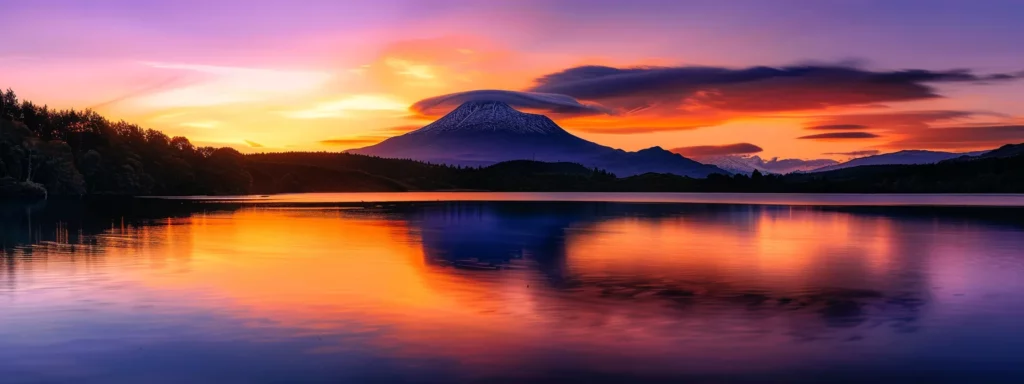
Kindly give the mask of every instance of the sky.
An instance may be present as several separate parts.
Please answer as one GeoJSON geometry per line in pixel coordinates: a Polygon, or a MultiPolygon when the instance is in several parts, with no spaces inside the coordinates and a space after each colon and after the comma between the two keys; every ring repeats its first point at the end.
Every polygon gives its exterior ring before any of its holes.
{"type": "Polygon", "coordinates": [[[1024,1],[826,1],[496,0],[353,0],[349,1],[193,0],[0,0],[0,88],[13,88],[21,98],[59,108],[91,108],[112,119],[122,119],[206,145],[231,146],[243,151],[342,150],[361,147],[421,127],[464,101],[483,97],[509,101],[516,108],[548,115],[573,134],[602,144],[632,150],[658,146],[685,154],[728,155],[837,160],[905,149],[971,151],[1024,141],[1024,22],[1024,1]]]}

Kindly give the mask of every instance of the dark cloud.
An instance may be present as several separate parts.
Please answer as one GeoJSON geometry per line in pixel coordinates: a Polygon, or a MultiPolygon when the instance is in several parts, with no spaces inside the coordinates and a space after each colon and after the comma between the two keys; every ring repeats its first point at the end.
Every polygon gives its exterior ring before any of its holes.
{"type": "Polygon", "coordinates": [[[584,104],[569,96],[557,94],[500,90],[475,90],[438,96],[418,101],[411,106],[412,111],[425,116],[441,116],[468,101],[494,101],[503,102],[515,108],[551,115],[572,116],[611,114],[611,110],[595,104],[584,104]]]}
{"type": "Polygon", "coordinates": [[[879,129],[897,131],[903,131],[929,128],[930,124],[969,118],[975,115],[993,114],[969,111],[945,110],[926,110],[924,111],[910,111],[875,113],[853,114],[822,116],[813,119],[807,124],[806,129],[817,130],[834,129],[825,127],[837,127],[850,126],[865,127],[857,129],[879,129]]]}
{"type": "Polygon", "coordinates": [[[860,150],[862,151],[840,152],[832,152],[824,153],[824,155],[831,155],[848,156],[855,157],[870,156],[879,154],[881,152],[878,150],[860,150]]]}
{"type": "Polygon", "coordinates": [[[820,125],[807,127],[806,129],[813,130],[853,130],[868,129],[869,127],[865,125],[855,124],[831,124],[827,125],[820,125]]]}
{"type": "Polygon", "coordinates": [[[864,139],[881,137],[879,135],[867,132],[834,132],[832,133],[828,133],[811,135],[798,137],[798,139],[820,140],[853,139],[864,139]]]}
{"type": "MultiPolygon", "coordinates": [[[[988,112],[945,110],[895,112],[825,116],[816,118],[809,122],[807,129],[823,125],[863,125],[876,132],[880,131],[897,140],[885,144],[885,148],[900,149],[972,149],[997,146],[1002,144],[1024,142],[1024,123],[1012,119],[1004,115],[988,112]],[[972,122],[968,120],[980,117],[996,118],[985,122],[972,122]]],[[[801,138],[817,138],[821,135],[812,135],[801,138]]],[[[844,153],[833,153],[837,155],[855,155],[844,153]]],[[[851,134],[859,132],[841,132],[845,134],[851,134]]]]}
{"type": "Polygon", "coordinates": [[[540,77],[529,91],[567,95],[582,100],[594,101],[626,111],[635,111],[656,108],[665,108],[683,112],[694,109],[711,108],[721,110],[757,112],[819,109],[836,106],[867,105],[883,102],[918,100],[940,97],[929,83],[956,82],[983,82],[1006,81],[1020,78],[1021,74],[977,75],[968,70],[932,71],[927,70],[873,71],[842,65],[807,65],[783,67],[753,67],[740,69],[695,66],[618,68],[603,66],[579,66],[540,77]]]}
{"type": "Polygon", "coordinates": [[[248,140],[244,140],[244,142],[248,145],[253,148],[262,148],[265,146],[261,144],[253,141],[248,140]]]}
{"type": "Polygon", "coordinates": [[[669,132],[688,130],[699,128],[699,126],[665,126],[661,127],[657,126],[583,126],[579,127],[565,127],[572,131],[578,131],[599,134],[639,134],[646,133],[669,132]]]}
{"type": "Polygon", "coordinates": [[[712,156],[733,155],[750,154],[762,152],[762,148],[756,145],[748,143],[734,143],[736,144],[720,145],[692,146],[673,149],[670,151],[688,157],[701,157],[712,156]]]}

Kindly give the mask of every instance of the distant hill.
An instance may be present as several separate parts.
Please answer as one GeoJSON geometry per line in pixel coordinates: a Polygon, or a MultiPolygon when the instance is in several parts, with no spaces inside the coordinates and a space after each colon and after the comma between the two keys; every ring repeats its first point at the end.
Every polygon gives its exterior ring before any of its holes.
{"type": "Polygon", "coordinates": [[[983,158],[1003,158],[1017,156],[1024,154],[1024,144],[1008,144],[994,150],[983,153],[976,157],[983,158]]]}
{"type": "Polygon", "coordinates": [[[853,159],[843,163],[822,167],[807,172],[824,172],[847,168],[869,165],[898,165],[921,164],[932,164],[966,155],[970,156],[972,153],[958,153],[919,150],[905,150],[892,153],[883,154],[864,157],[853,159]]]}
{"type": "Polygon", "coordinates": [[[527,160],[513,160],[492,165],[485,168],[486,171],[496,173],[518,173],[532,176],[548,174],[559,175],[590,175],[595,171],[576,163],[563,162],[557,163],[550,163],[527,160]]]}
{"type": "Polygon", "coordinates": [[[503,162],[484,167],[464,167],[424,163],[410,160],[387,159],[346,153],[328,153],[296,152],[288,153],[248,154],[248,171],[253,177],[252,194],[311,192],[421,191],[456,190],[527,191],[572,191],[587,190],[601,184],[610,184],[616,177],[608,172],[569,162],[553,163],[524,160],[503,162]]]}
{"type": "Polygon", "coordinates": [[[958,161],[945,161],[933,164],[901,165],[870,165],[847,168],[824,172],[788,175],[784,180],[785,190],[795,192],[816,192],[827,193],[831,192],[854,193],[1024,193],[1024,155],[1004,157],[976,157],[958,161]]]}
{"type": "Polygon", "coordinates": [[[288,193],[319,192],[391,192],[406,191],[410,189],[406,184],[383,177],[359,171],[339,170],[309,165],[263,162],[251,162],[247,168],[252,178],[252,184],[248,193],[255,194],[288,193]]]}
{"type": "Polygon", "coordinates": [[[621,176],[627,176],[650,172],[659,172],[699,178],[715,173],[729,174],[725,171],[712,165],[706,165],[657,147],[635,152],[629,152],[600,145],[575,136],[564,130],[546,116],[520,112],[504,103],[488,101],[466,102],[441,118],[422,128],[384,141],[375,145],[347,151],[351,153],[388,158],[412,159],[432,163],[467,166],[479,166],[514,160],[579,163],[587,167],[604,169],[621,176]]]}
{"type": "Polygon", "coordinates": [[[425,163],[411,160],[378,158],[369,156],[332,152],[287,152],[278,153],[250,154],[246,156],[248,170],[253,176],[253,193],[312,192],[436,190],[459,189],[453,182],[458,168],[425,163]],[[274,189],[287,187],[281,190],[274,189]]]}
{"type": "Polygon", "coordinates": [[[566,162],[555,163],[524,160],[503,162],[484,167],[463,167],[340,153],[276,153],[270,154],[246,155],[248,173],[253,175],[253,193],[353,191],[474,190],[493,191],[617,191],[640,192],[782,192],[805,193],[1024,193],[1024,154],[1004,157],[971,157],[966,160],[914,165],[869,165],[812,173],[794,173],[786,175],[731,175],[713,174],[706,178],[699,179],[664,173],[646,173],[625,177],[616,177],[611,173],[579,164],[566,162]]]}

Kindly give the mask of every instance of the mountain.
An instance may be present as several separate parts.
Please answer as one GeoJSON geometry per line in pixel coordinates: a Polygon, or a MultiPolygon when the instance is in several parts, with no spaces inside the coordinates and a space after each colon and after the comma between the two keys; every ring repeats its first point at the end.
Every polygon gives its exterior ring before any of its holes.
{"type": "Polygon", "coordinates": [[[839,164],[838,162],[830,159],[813,159],[809,160],[797,159],[785,159],[773,158],[765,160],[758,156],[720,155],[695,158],[699,162],[706,164],[714,165],[725,170],[735,173],[748,175],[757,170],[763,173],[782,174],[786,174],[794,172],[803,172],[827,166],[839,164]]]}
{"type": "Polygon", "coordinates": [[[970,156],[977,153],[958,153],[918,150],[905,150],[897,152],[864,157],[853,159],[846,162],[834,165],[823,167],[808,171],[809,172],[824,172],[853,167],[868,165],[899,165],[922,164],[933,164],[938,162],[963,156],[970,156]]]}
{"type": "Polygon", "coordinates": [[[979,158],[1002,158],[1018,156],[1024,154],[1024,144],[1008,144],[991,151],[985,152],[977,156],[979,158]]]}
{"type": "Polygon", "coordinates": [[[485,101],[466,102],[441,118],[422,128],[384,141],[375,145],[347,151],[351,153],[388,158],[402,158],[441,164],[472,166],[483,166],[510,160],[527,160],[576,163],[606,170],[620,176],[628,176],[650,172],[666,173],[701,178],[713,173],[729,174],[715,166],[702,164],[658,147],[650,148],[636,152],[629,152],[600,145],[575,136],[564,130],[546,116],[520,112],[501,102],[485,101]]]}

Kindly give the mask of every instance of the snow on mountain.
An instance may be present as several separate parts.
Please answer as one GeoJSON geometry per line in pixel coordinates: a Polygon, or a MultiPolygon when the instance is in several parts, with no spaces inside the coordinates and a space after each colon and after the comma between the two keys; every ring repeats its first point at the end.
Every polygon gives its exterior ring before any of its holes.
{"type": "Polygon", "coordinates": [[[549,162],[573,162],[610,171],[619,176],[628,176],[649,172],[670,173],[693,177],[704,177],[712,173],[728,173],[716,167],[703,164],[656,147],[636,152],[629,152],[600,145],[577,137],[564,130],[546,116],[520,112],[501,102],[489,101],[473,101],[465,103],[433,123],[406,134],[390,138],[378,144],[348,151],[352,153],[391,158],[406,158],[423,161],[456,165],[482,166],[509,160],[533,160],[549,162]]]}
{"type": "Polygon", "coordinates": [[[558,135],[567,133],[549,118],[545,116],[520,112],[501,102],[476,101],[465,103],[440,119],[418,130],[410,133],[416,135],[439,135],[456,132],[502,132],[520,134],[558,135]]]}
{"type": "Polygon", "coordinates": [[[773,158],[765,160],[758,156],[720,155],[695,158],[700,162],[717,166],[725,170],[736,173],[750,174],[757,170],[763,173],[784,174],[795,172],[801,172],[837,164],[839,162],[828,159],[813,159],[809,160],[797,159],[785,159],[773,158]]]}

